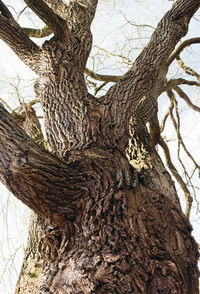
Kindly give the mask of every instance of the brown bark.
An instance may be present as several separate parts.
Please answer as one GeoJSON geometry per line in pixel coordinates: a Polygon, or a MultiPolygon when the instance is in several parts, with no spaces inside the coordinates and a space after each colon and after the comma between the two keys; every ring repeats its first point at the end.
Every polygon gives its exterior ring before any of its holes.
{"type": "Polygon", "coordinates": [[[39,48],[25,35],[25,31],[16,24],[6,6],[0,0],[0,36],[39,76],[35,84],[35,91],[42,104],[49,152],[45,150],[39,142],[41,133],[35,114],[31,109],[25,108],[26,115],[22,124],[28,136],[4,108],[0,105],[0,179],[16,197],[20,199],[37,214],[33,218],[23,266],[16,288],[18,294],[35,293],[86,293],[185,293],[198,294],[198,272],[197,268],[198,252],[197,246],[191,234],[191,226],[188,219],[182,212],[174,185],[154,147],[159,138],[159,133],[150,138],[145,125],[149,120],[153,126],[153,116],[157,108],[157,99],[165,85],[169,59],[178,41],[186,34],[189,21],[200,5],[199,0],[178,0],[160,22],[149,43],[139,56],[129,71],[99,100],[88,93],[83,74],[92,44],[90,26],[96,12],[97,0],[87,0],[70,1],[68,7],[60,1],[42,0],[38,1],[26,0],[26,4],[47,24],[54,33],[53,37],[39,48]],[[22,41],[24,50],[17,52],[22,41]]]}

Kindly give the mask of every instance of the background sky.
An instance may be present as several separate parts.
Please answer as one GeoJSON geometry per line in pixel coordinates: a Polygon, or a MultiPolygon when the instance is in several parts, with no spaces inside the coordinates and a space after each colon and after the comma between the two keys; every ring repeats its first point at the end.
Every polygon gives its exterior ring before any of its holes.
{"type": "MultiPolygon", "coordinates": [[[[159,21],[164,14],[172,5],[173,1],[169,1],[165,0],[161,1],[155,0],[150,2],[147,0],[111,0],[107,1],[99,0],[99,4],[94,22],[92,26],[94,45],[88,65],[89,68],[99,73],[118,75],[124,74],[130,66],[126,59],[117,58],[102,50],[102,48],[110,52],[128,57],[133,62],[137,56],[148,42],[151,34],[159,21]]],[[[26,240],[29,216],[30,212],[23,204],[16,199],[1,185],[0,188],[1,199],[0,204],[0,275],[0,294],[13,294],[15,286],[22,262],[23,252],[26,240]]],[[[14,110],[19,106],[18,96],[26,102],[34,98],[33,88],[32,85],[36,75],[24,65],[8,47],[0,40],[0,98],[4,99],[14,110]]],[[[199,164],[200,162],[199,148],[200,144],[200,118],[199,113],[196,113],[187,107],[185,103],[179,99],[179,107],[181,114],[181,129],[183,136],[185,142],[199,164]]],[[[198,71],[200,62],[200,44],[189,47],[182,55],[186,63],[198,71]]],[[[177,145],[176,134],[171,123],[169,121],[164,134],[168,139],[173,162],[179,165],[180,175],[183,173],[177,160],[177,145]]],[[[193,234],[200,244],[199,230],[200,220],[200,216],[197,212],[198,206],[194,200],[191,219],[194,229],[193,234]]],[[[29,11],[25,11],[19,18],[20,24],[24,26],[35,26],[42,27],[42,23],[30,15],[29,11]]],[[[200,13],[191,21],[189,33],[185,38],[197,37],[200,30],[200,13]]],[[[9,5],[12,13],[18,15],[21,10],[25,7],[24,2],[20,0],[8,0],[3,2],[9,5]]],[[[186,85],[184,88],[192,101],[194,103],[200,106],[200,91],[197,87],[190,90],[186,85]]],[[[168,98],[163,94],[159,99],[159,118],[161,119],[167,110],[169,103],[168,98]]],[[[175,63],[171,68],[169,74],[169,78],[185,77],[175,63]]],[[[197,188],[197,201],[199,197],[199,176],[197,172],[194,177],[194,184],[197,188]]],[[[177,184],[177,188],[183,209],[185,208],[185,203],[183,194],[177,184]]],[[[184,163],[190,171],[193,167],[191,161],[184,155],[184,163]]],[[[39,114],[39,106],[35,105],[36,109],[39,114]]],[[[41,44],[42,40],[33,40],[41,44]]],[[[107,89],[111,84],[104,88],[107,89]]],[[[104,92],[100,92],[101,96],[104,92]]]]}

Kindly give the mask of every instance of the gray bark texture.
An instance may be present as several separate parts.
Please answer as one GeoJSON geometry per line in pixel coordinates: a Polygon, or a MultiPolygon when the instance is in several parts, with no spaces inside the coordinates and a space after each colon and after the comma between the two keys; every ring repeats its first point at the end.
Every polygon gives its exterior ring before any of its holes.
{"type": "Polygon", "coordinates": [[[25,0],[26,5],[46,23],[45,31],[53,32],[53,37],[39,48],[27,35],[28,29],[22,29],[17,23],[4,3],[0,0],[0,36],[22,60],[29,67],[39,75],[35,85],[35,93],[43,108],[48,150],[44,142],[40,126],[33,108],[29,105],[24,105],[24,116],[11,115],[0,104],[0,180],[10,191],[34,212],[31,219],[28,242],[23,265],[16,288],[15,294],[41,294],[45,293],[58,294],[125,293],[150,294],[163,293],[198,294],[198,247],[191,234],[192,228],[187,217],[182,212],[174,184],[155,149],[155,141],[159,139],[159,134],[149,134],[145,123],[152,121],[157,109],[157,99],[166,83],[166,78],[170,57],[177,43],[187,32],[190,19],[200,6],[200,0],[178,0],[160,21],[148,44],[138,57],[129,71],[109,89],[105,96],[98,99],[89,94],[84,78],[84,70],[92,46],[91,23],[95,15],[98,0],[71,0],[67,6],[60,0],[25,0]]]}

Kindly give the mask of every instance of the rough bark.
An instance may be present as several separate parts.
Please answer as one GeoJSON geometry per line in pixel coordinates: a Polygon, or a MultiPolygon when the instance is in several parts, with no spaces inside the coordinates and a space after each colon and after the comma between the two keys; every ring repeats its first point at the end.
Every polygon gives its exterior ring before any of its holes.
{"type": "MultiPolygon", "coordinates": [[[[60,1],[42,0],[38,1],[26,0],[25,2],[50,28],[55,35],[40,48],[33,43],[15,21],[5,5],[0,0],[0,36],[39,77],[35,84],[35,94],[40,99],[43,109],[48,146],[49,152],[39,144],[41,130],[36,121],[31,120],[28,114],[25,119],[27,124],[22,124],[28,136],[4,108],[0,105],[0,179],[16,197],[20,199],[36,213],[31,225],[29,238],[23,266],[16,289],[16,293],[53,293],[180,293],[198,294],[197,246],[191,234],[191,226],[188,219],[182,212],[174,185],[154,147],[155,141],[148,134],[145,124],[150,121],[157,110],[157,99],[165,85],[169,59],[177,43],[187,32],[189,21],[200,5],[199,0],[178,0],[160,22],[149,43],[139,56],[131,68],[100,100],[88,93],[84,78],[84,71],[92,44],[90,26],[96,12],[97,0],[86,0],[70,1],[68,7],[60,1]],[[28,128],[28,123],[37,126],[28,128]],[[23,44],[23,51],[19,50],[23,44]]],[[[30,115],[31,109],[24,109],[30,115]]]]}

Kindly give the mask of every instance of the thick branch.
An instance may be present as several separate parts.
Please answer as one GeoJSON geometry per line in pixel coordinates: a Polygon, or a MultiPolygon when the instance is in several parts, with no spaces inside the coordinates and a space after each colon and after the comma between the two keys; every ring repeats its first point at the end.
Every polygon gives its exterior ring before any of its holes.
{"type": "Polygon", "coordinates": [[[25,2],[40,18],[54,33],[60,35],[61,37],[64,33],[65,25],[65,21],[54,12],[43,0],[25,0],[25,2]]]}
{"type": "Polygon", "coordinates": [[[57,14],[64,19],[66,18],[66,14],[67,6],[62,0],[44,0],[53,11],[57,14]]]}
{"type": "Polygon", "coordinates": [[[17,123],[20,124],[25,131],[37,144],[42,146],[45,147],[45,142],[41,127],[39,120],[34,109],[31,104],[26,104],[24,103],[22,107],[22,111],[21,114],[19,114],[14,111],[11,114],[12,118],[14,118],[17,123]]]}
{"type": "Polygon", "coordinates": [[[32,141],[12,118],[1,104],[0,107],[0,180],[9,190],[25,204],[44,217],[50,219],[55,223],[59,223],[66,219],[71,219],[75,217],[76,205],[80,197],[82,197],[87,189],[86,182],[88,187],[90,181],[91,181],[86,161],[68,165],[53,156],[45,150],[41,150],[37,144],[32,141]],[[88,176],[87,181],[85,179],[84,174],[88,176]]]}
{"type": "MultiPolygon", "coordinates": [[[[167,13],[159,23],[157,28],[153,34],[149,43],[136,60],[132,68],[108,91],[106,96],[102,98],[102,102],[104,101],[108,106],[108,113],[106,113],[106,117],[113,116],[115,122],[118,121],[123,126],[128,126],[125,122],[129,121],[131,116],[132,116],[139,105],[149,110],[149,120],[155,107],[153,99],[158,96],[166,81],[166,75],[168,68],[168,59],[177,43],[187,32],[190,19],[200,6],[200,0],[178,0],[173,6],[171,10],[167,13]],[[117,107],[120,111],[115,112],[117,107]],[[121,89],[125,90],[123,95],[121,89]],[[153,107],[151,112],[152,105],[153,107]]],[[[146,116],[147,112],[142,112],[140,106],[140,112],[146,116]]],[[[145,117],[145,121],[148,121],[148,117],[145,117]]],[[[107,120],[105,124],[109,124],[107,120]]]]}
{"type": "Polygon", "coordinates": [[[87,26],[87,28],[90,28],[91,23],[95,15],[97,4],[98,4],[98,0],[76,0],[78,1],[71,0],[69,4],[69,8],[76,16],[76,20],[78,23],[79,21],[81,25],[87,26]]]}
{"type": "Polygon", "coordinates": [[[67,18],[66,20],[69,30],[81,41],[82,45],[83,52],[86,48],[89,53],[90,49],[90,45],[92,38],[90,29],[91,23],[95,15],[98,0],[76,0],[78,1],[71,0],[68,6],[67,13],[67,18]]]}
{"type": "Polygon", "coordinates": [[[24,63],[37,73],[38,69],[39,56],[40,52],[40,48],[24,33],[22,29],[17,23],[8,9],[1,0],[0,3],[0,37],[7,45],[11,47],[11,48],[24,63]]]}
{"type": "Polygon", "coordinates": [[[1,1],[0,2],[0,11],[2,15],[8,18],[13,21],[14,21],[14,19],[12,15],[6,5],[1,1]]]}

